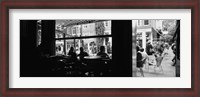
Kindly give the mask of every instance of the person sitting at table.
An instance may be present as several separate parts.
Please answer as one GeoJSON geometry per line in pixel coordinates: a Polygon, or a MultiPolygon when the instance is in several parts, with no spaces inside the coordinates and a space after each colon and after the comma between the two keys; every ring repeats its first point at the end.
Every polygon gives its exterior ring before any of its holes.
{"type": "Polygon", "coordinates": [[[105,52],[105,47],[104,46],[100,46],[100,52],[97,53],[97,56],[99,56],[103,58],[109,58],[108,54],[105,52]]]}
{"type": "Polygon", "coordinates": [[[76,61],[77,60],[77,56],[75,52],[73,47],[71,47],[68,54],[71,58],[69,58],[73,61],[76,61]]]}
{"type": "Polygon", "coordinates": [[[81,61],[83,60],[85,56],[89,56],[89,54],[88,53],[84,51],[83,47],[80,47],[80,53],[77,55],[79,56],[81,61]]]}

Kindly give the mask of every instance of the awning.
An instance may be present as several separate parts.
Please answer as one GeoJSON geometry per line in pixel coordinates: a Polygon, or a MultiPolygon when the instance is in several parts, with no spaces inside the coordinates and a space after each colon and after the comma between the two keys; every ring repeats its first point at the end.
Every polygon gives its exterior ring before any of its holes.
{"type": "Polygon", "coordinates": [[[161,34],[156,30],[152,27],[153,34],[154,33],[158,34],[162,37],[165,38],[163,34],[161,34]]]}

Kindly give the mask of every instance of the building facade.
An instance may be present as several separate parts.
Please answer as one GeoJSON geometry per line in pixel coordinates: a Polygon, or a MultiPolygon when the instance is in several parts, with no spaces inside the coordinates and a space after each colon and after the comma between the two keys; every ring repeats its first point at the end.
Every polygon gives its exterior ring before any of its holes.
{"type": "Polygon", "coordinates": [[[137,37],[137,44],[143,48],[146,49],[146,46],[147,42],[153,43],[154,40],[158,40],[157,35],[159,32],[160,30],[162,33],[163,29],[163,20],[138,20],[137,23],[137,29],[136,33],[137,37]]]}

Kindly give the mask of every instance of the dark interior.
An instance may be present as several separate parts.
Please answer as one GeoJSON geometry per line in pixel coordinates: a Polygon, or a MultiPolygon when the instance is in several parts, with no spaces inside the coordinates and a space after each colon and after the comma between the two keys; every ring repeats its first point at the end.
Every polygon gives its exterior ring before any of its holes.
{"type": "Polygon", "coordinates": [[[20,20],[20,77],[132,77],[132,21],[130,20],[111,20],[112,28],[111,26],[112,38],[112,60],[97,60],[99,61],[91,60],[86,60],[83,62],[68,60],[67,56],[55,56],[55,20],[42,20],[41,24],[42,26],[42,32],[41,39],[42,47],[38,49],[37,44],[37,20],[20,20]],[[54,57],[42,58],[38,52],[42,49],[44,53],[49,55],[54,57]]]}

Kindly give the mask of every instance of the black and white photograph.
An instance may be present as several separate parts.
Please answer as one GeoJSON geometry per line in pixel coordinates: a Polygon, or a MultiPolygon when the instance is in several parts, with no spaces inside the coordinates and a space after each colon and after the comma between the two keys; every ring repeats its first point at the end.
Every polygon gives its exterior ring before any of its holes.
{"type": "Polygon", "coordinates": [[[180,53],[179,55],[180,29],[179,25],[181,20],[20,20],[20,76],[23,77],[179,77],[180,75],[180,53]]]}
{"type": "Polygon", "coordinates": [[[131,48],[132,20],[20,20],[20,77],[132,77],[131,48]]]}
{"type": "MultiPolygon", "coordinates": [[[[180,77],[180,20],[166,19],[167,20],[162,19],[164,20],[135,20],[134,23],[136,23],[135,29],[136,31],[135,37],[136,43],[136,48],[135,52],[137,52],[136,56],[137,56],[135,60],[133,61],[137,60],[137,62],[133,70],[135,73],[134,75],[138,77],[180,77]]],[[[135,42],[134,40],[133,43],[135,42]]]]}
{"type": "Polygon", "coordinates": [[[20,54],[20,76],[23,77],[66,77],[89,77],[112,76],[112,44],[111,25],[111,21],[107,20],[21,20],[20,23],[20,54]]]}

